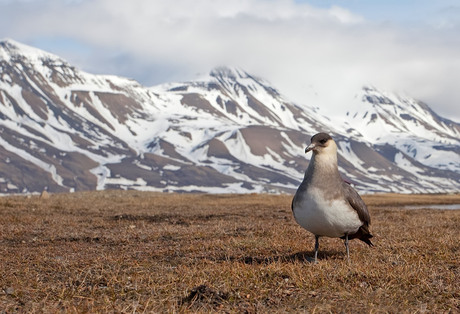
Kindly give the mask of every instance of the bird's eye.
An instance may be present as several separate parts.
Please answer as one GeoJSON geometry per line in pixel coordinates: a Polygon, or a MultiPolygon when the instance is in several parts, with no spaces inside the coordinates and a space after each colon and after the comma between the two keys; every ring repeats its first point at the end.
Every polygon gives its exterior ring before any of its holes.
{"type": "Polygon", "coordinates": [[[324,144],[328,141],[325,139],[324,139],[320,140],[321,145],[322,144],[324,144]]]}

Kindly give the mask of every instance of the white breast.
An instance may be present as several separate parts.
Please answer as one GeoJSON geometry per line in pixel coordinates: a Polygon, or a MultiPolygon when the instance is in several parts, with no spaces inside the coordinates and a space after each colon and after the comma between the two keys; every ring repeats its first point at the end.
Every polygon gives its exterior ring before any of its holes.
{"type": "Polygon", "coordinates": [[[356,232],[362,224],[355,210],[344,200],[327,200],[320,189],[314,188],[309,188],[305,193],[301,201],[294,206],[293,211],[295,219],[299,225],[315,235],[331,237],[339,237],[343,236],[347,233],[352,234],[356,232]]]}

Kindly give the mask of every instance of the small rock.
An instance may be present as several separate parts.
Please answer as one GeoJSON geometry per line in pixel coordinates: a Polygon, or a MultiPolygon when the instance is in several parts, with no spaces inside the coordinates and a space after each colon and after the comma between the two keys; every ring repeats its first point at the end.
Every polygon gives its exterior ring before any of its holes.
{"type": "Polygon", "coordinates": [[[45,190],[41,193],[40,198],[41,199],[49,199],[50,197],[49,193],[45,190]]]}
{"type": "Polygon", "coordinates": [[[311,291],[307,294],[311,297],[315,297],[318,296],[318,293],[315,291],[311,291]]]}
{"type": "Polygon", "coordinates": [[[15,291],[14,288],[10,287],[8,287],[4,290],[7,295],[11,295],[14,294],[15,291]]]}
{"type": "Polygon", "coordinates": [[[193,288],[188,295],[181,300],[181,304],[189,303],[193,305],[199,303],[206,303],[215,305],[219,305],[229,298],[229,294],[224,292],[214,290],[205,285],[200,285],[200,286],[193,288]]]}
{"type": "Polygon", "coordinates": [[[359,286],[362,288],[367,288],[369,286],[367,282],[363,281],[364,282],[360,282],[359,286]]]}

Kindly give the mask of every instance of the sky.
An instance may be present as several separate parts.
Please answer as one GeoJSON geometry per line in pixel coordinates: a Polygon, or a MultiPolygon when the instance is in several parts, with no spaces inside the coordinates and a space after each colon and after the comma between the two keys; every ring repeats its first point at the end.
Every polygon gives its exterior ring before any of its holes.
{"type": "Polygon", "coordinates": [[[331,114],[344,107],[363,85],[372,85],[380,89],[404,94],[422,100],[441,116],[460,122],[460,0],[229,0],[0,0],[0,39],[9,38],[56,54],[83,70],[90,73],[119,75],[134,79],[147,86],[163,83],[192,80],[207,73],[216,66],[235,66],[267,80],[284,95],[297,103],[318,106],[331,114]]]}

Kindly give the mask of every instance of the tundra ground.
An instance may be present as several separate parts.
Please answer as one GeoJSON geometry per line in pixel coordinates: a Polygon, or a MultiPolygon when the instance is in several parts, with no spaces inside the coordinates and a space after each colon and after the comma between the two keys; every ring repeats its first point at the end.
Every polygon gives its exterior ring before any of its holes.
{"type": "Polygon", "coordinates": [[[343,240],[322,238],[320,244],[319,263],[312,263],[314,237],[295,223],[290,208],[292,195],[237,195],[169,194],[139,192],[105,191],[52,195],[48,198],[13,196],[0,198],[0,309],[4,312],[120,312],[300,312],[460,312],[460,210],[404,209],[406,204],[437,204],[460,203],[460,195],[369,195],[363,197],[369,208],[372,220],[371,229],[375,246],[371,248],[358,240],[350,241],[350,261],[347,262],[343,240]]]}

